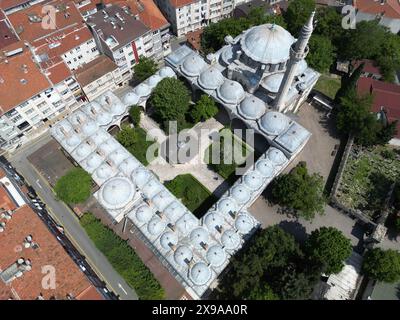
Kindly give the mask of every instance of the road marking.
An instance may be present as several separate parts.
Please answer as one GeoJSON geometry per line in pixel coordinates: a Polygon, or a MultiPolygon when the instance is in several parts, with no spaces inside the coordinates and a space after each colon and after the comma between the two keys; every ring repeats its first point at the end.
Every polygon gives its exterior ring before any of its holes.
{"type": "Polygon", "coordinates": [[[36,182],[36,183],[39,187],[39,188],[43,189],[39,182],[41,180],[37,179],[36,182]]]}
{"type": "Polygon", "coordinates": [[[120,283],[118,283],[118,287],[125,293],[126,296],[127,294],[127,293],[123,287],[120,283]]]}

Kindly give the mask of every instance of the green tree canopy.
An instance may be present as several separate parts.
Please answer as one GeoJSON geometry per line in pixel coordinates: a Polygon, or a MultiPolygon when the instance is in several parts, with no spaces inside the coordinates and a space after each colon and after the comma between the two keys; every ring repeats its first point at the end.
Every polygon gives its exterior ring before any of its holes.
{"type": "Polygon", "coordinates": [[[317,9],[316,16],[317,22],[316,27],[312,35],[320,35],[326,37],[331,40],[332,44],[336,45],[342,36],[343,36],[344,30],[342,27],[342,17],[337,11],[334,7],[321,7],[317,9]]]}
{"type": "Polygon", "coordinates": [[[145,80],[155,73],[157,71],[157,67],[156,63],[152,59],[142,56],[134,67],[134,73],[137,79],[141,82],[145,80]]]}
{"type": "Polygon", "coordinates": [[[150,98],[150,104],[155,110],[155,116],[160,122],[161,126],[164,130],[168,129],[168,121],[178,121],[178,131],[186,126],[186,119],[185,117],[189,109],[190,97],[189,92],[182,81],[174,78],[166,78],[159,82],[152,94],[150,98]]]}
{"type": "Polygon", "coordinates": [[[387,250],[383,250],[379,248],[374,248],[365,252],[362,268],[363,272],[370,278],[376,280],[391,283],[398,281],[400,278],[400,253],[397,251],[391,249],[387,250]]]}
{"type": "Polygon", "coordinates": [[[135,105],[134,105],[130,107],[129,111],[129,115],[132,121],[135,126],[139,126],[140,122],[141,110],[139,106],[135,105]]]}
{"type": "Polygon", "coordinates": [[[311,67],[322,73],[330,71],[329,69],[333,62],[334,54],[334,48],[329,38],[324,36],[318,35],[313,35],[310,40],[309,44],[310,50],[306,60],[311,67]]]}
{"type": "Polygon", "coordinates": [[[349,74],[343,76],[341,80],[341,86],[337,93],[336,94],[335,99],[335,103],[341,103],[340,99],[347,96],[351,95],[356,89],[357,83],[362,73],[365,64],[361,63],[356,69],[349,74]]]}
{"type": "Polygon", "coordinates": [[[91,193],[91,188],[92,182],[90,174],[89,174],[81,168],[74,168],[65,175],[59,179],[56,183],[54,190],[58,199],[62,200],[66,203],[71,205],[81,203],[87,200],[91,193]]]}
{"type": "Polygon", "coordinates": [[[342,232],[332,227],[322,227],[313,231],[307,240],[305,246],[307,252],[311,259],[322,265],[324,272],[328,274],[337,273],[341,271],[343,266],[343,262],[349,257],[352,251],[352,248],[350,240],[344,236],[342,232]]]}
{"type": "Polygon", "coordinates": [[[285,20],[287,23],[288,30],[293,36],[298,36],[300,31],[302,27],[308,20],[313,10],[315,10],[315,0],[293,0],[289,2],[287,10],[284,15],[285,20]]]}
{"type": "Polygon", "coordinates": [[[193,108],[191,112],[192,120],[196,123],[201,121],[205,121],[215,116],[218,112],[218,108],[216,105],[215,101],[210,96],[203,94],[199,100],[193,108]]]}
{"type": "Polygon", "coordinates": [[[309,174],[305,163],[300,162],[296,167],[292,169],[290,173],[279,176],[274,182],[272,192],[273,201],[282,206],[296,210],[297,215],[306,219],[307,220],[312,220],[316,213],[323,214],[324,210],[325,198],[323,194],[324,183],[322,176],[316,173],[309,174]]]}
{"type": "Polygon", "coordinates": [[[122,127],[121,131],[119,131],[116,138],[124,147],[128,148],[136,143],[138,139],[138,137],[137,133],[134,128],[131,128],[131,127],[127,125],[122,127]]]}

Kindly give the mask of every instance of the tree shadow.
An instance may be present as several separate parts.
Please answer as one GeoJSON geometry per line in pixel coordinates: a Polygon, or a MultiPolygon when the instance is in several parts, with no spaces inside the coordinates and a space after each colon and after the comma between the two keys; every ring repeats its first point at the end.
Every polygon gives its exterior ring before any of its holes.
{"type": "Polygon", "coordinates": [[[364,247],[364,239],[365,229],[361,223],[357,222],[354,226],[351,231],[351,235],[358,239],[358,243],[354,246],[354,251],[355,251],[360,254],[362,254],[365,248],[364,247]]]}
{"type": "Polygon", "coordinates": [[[306,229],[302,224],[297,221],[292,221],[286,220],[279,223],[279,227],[280,227],[285,231],[289,233],[294,236],[296,240],[300,243],[302,243],[306,240],[308,236],[306,230],[306,229]]]}

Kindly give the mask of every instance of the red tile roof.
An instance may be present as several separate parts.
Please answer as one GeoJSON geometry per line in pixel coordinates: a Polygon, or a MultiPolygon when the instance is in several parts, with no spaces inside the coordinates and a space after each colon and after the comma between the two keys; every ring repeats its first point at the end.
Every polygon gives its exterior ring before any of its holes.
{"type": "Polygon", "coordinates": [[[381,1],[369,0],[354,0],[353,5],[360,11],[365,13],[374,14],[372,15],[382,14],[386,17],[394,19],[400,19],[400,4],[398,0],[385,0],[381,1]]]}
{"type": "Polygon", "coordinates": [[[201,36],[203,32],[203,30],[201,29],[195,31],[187,33],[186,35],[187,41],[195,50],[199,51],[201,48],[201,36]]]}
{"type": "Polygon", "coordinates": [[[198,2],[194,0],[167,0],[165,1],[169,1],[171,6],[175,8],[179,8],[193,3],[198,2]]]}
{"type": "Polygon", "coordinates": [[[118,69],[118,67],[111,59],[104,55],[102,55],[97,58],[81,67],[76,70],[75,73],[76,80],[78,81],[82,88],[95,81],[103,76],[108,73],[118,69]]]}
{"type": "Polygon", "coordinates": [[[397,133],[396,138],[400,138],[400,86],[395,84],[388,83],[372,79],[372,78],[361,77],[358,81],[357,85],[357,89],[359,94],[373,94],[373,102],[372,111],[377,112],[381,111],[382,107],[386,110],[389,121],[399,120],[397,126],[397,133]]]}
{"type": "Polygon", "coordinates": [[[60,57],[60,62],[54,64],[46,70],[46,73],[52,83],[55,85],[71,77],[72,74],[70,70],[64,62],[60,57]]]}
{"type": "Polygon", "coordinates": [[[352,64],[354,65],[354,69],[358,67],[361,63],[364,63],[363,71],[369,73],[379,75],[381,75],[381,72],[375,61],[367,59],[363,59],[363,60],[356,61],[352,64]]]}
{"type": "Polygon", "coordinates": [[[8,46],[13,43],[18,42],[18,39],[8,26],[5,21],[0,21],[0,50],[3,48],[8,46]]]}

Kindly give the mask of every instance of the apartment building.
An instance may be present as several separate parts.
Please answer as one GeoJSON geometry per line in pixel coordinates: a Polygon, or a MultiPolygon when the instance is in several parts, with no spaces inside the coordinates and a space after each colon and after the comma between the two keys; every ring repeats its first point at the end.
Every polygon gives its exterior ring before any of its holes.
{"type": "Polygon", "coordinates": [[[201,28],[212,22],[216,22],[231,15],[232,12],[235,6],[235,0],[157,0],[157,4],[170,23],[174,33],[179,37],[184,35],[189,32],[192,32],[201,28]]]}

